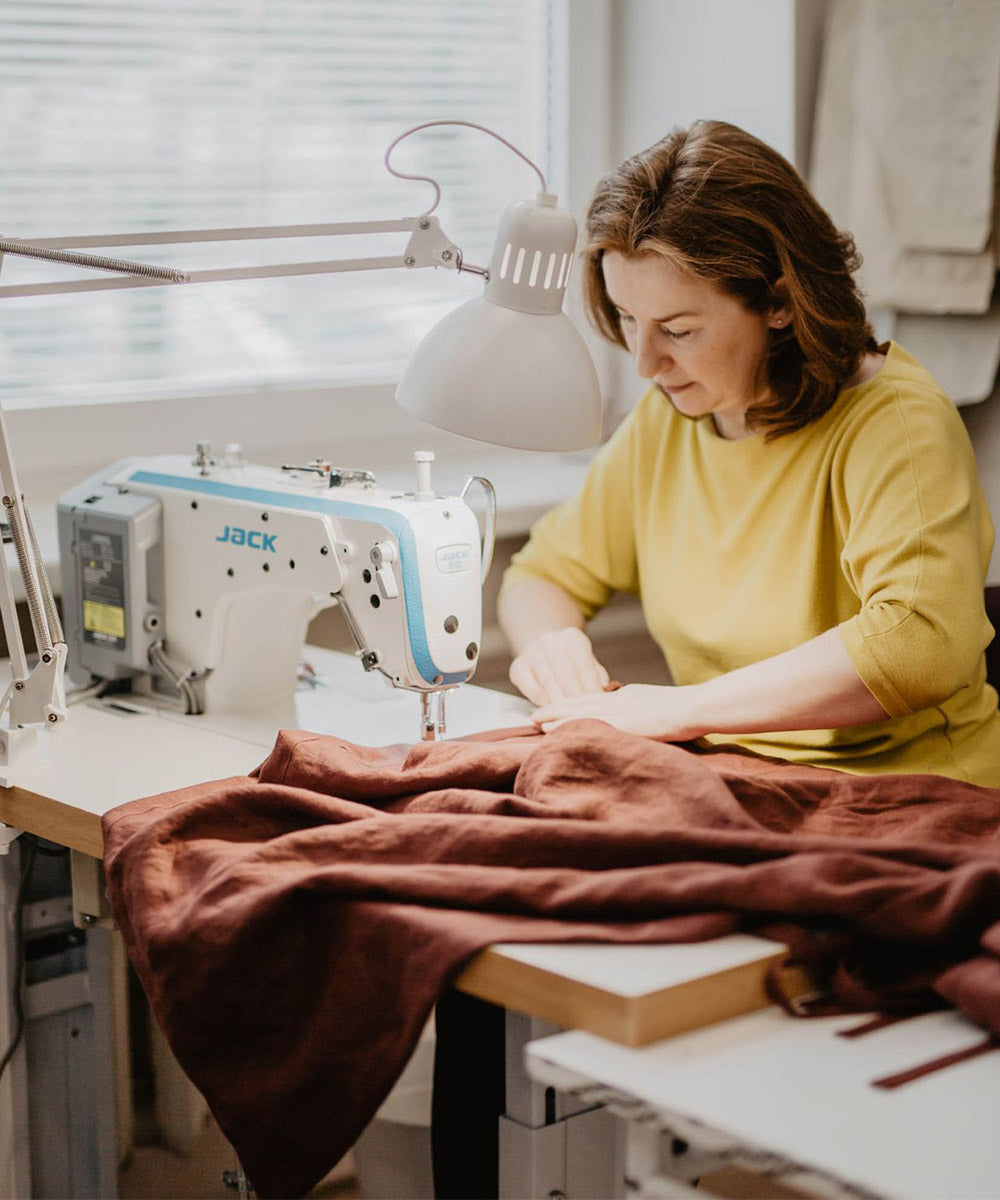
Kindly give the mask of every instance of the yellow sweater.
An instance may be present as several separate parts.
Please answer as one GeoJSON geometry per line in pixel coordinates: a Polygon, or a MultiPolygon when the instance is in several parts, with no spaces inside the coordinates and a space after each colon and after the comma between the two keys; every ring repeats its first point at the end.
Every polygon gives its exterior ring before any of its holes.
{"type": "Polygon", "coordinates": [[[639,593],[650,632],[662,649],[676,684],[693,684],[788,650],[837,625],[858,674],[891,717],[876,723],[839,729],[709,737],[791,760],[860,773],[932,773],[1000,787],[1000,720],[996,693],[985,681],[984,650],[992,635],[982,602],[993,532],[966,431],[954,406],[922,366],[894,343],[876,378],[841,392],[828,414],[795,433],[766,442],[761,435],[733,441],[720,438],[710,417],[691,420],[678,414],[654,386],[594,460],[580,495],[541,518],[504,578],[504,588],[524,577],[545,577],[571,594],[589,619],[617,590],[639,593]]]}

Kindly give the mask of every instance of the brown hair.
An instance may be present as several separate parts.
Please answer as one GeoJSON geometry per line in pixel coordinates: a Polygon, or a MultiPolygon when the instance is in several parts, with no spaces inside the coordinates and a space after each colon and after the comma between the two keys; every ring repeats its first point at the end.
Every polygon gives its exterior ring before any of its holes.
{"type": "Polygon", "coordinates": [[[747,424],[773,437],[801,428],[827,411],[860,364],[865,351],[877,348],[853,274],[861,262],[851,236],[837,230],[793,167],[771,147],[737,127],[718,121],[698,121],[688,129],[676,129],[647,150],[630,158],[598,184],[586,220],[587,244],[583,250],[585,296],[592,320],[608,340],[626,346],[618,315],[605,290],[601,259],[607,250],[633,257],[659,253],[697,277],[714,282],[754,312],[764,313],[785,303],[793,316],[790,325],[772,332],[764,366],[770,397],[748,408],[747,424]]]}

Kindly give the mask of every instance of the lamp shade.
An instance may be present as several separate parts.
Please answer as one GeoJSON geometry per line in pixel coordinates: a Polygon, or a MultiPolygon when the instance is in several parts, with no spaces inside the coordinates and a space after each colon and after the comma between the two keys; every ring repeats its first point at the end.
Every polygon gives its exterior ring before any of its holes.
{"type": "Polygon", "coordinates": [[[581,335],[561,310],[576,239],[576,224],[571,214],[556,207],[555,197],[541,192],[536,201],[512,204],[503,215],[492,255],[484,295],[454,309],[429,332],[417,348],[397,389],[396,400],[405,410],[436,427],[493,444],[533,450],[573,450],[596,446],[601,434],[601,399],[596,369],[581,335]]]}
{"type": "Polygon", "coordinates": [[[564,313],[541,315],[516,312],[478,297],[456,308],[434,327],[419,345],[396,391],[397,402],[407,411],[436,427],[493,444],[533,450],[576,450],[596,445],[601,436],[601,401],[596,370],[582,337],[564,313]]]}

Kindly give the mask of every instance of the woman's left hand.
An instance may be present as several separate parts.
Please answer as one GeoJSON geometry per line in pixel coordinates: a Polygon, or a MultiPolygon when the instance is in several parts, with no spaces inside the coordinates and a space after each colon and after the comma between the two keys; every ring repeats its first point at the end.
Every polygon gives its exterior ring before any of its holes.
{"type": "Polygon", "coordinates": [[[589,694],[566,698],[540,707],[532,715],[533,722],[547,733],[566,721],[585,718],[602,720],[623,731],[666,741],[684,741],[696,738],[708,731],[698,723],[694,711],[695,689],[691,687],[661,686],[632,684],[611,692],[589,694]]]}

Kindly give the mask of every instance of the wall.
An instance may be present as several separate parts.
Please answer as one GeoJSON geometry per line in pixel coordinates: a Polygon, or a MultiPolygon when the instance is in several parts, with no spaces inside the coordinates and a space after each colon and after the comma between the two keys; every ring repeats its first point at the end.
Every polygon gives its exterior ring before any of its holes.
{"type": "Polygon", "coordinates": [[[789,156],[794,154],[794,52],[795,0],[712,0],[708,3],[692,3],[688,0],[619,0],[615,51],[616,147],[619,159],[652,143],[676,125],[685,125],[698,118],[713,117],[739,124],[789,156]]]}
{"type": "MultiPolygon", "coordinates": [[[[710,0],[698,4],[687,0],[619,0],[615,7],[613,89],[613,143],[616,162],[652,144],[675,126],[684,126],[699,118],[720,118],[741,126],[779,150],[802,170],[806,167],[824,17],[830,0],[710,0]]],[[[619,351],[612,398],[619,413],[627,411],[642,389],[626,355],[619,351]]]]}

